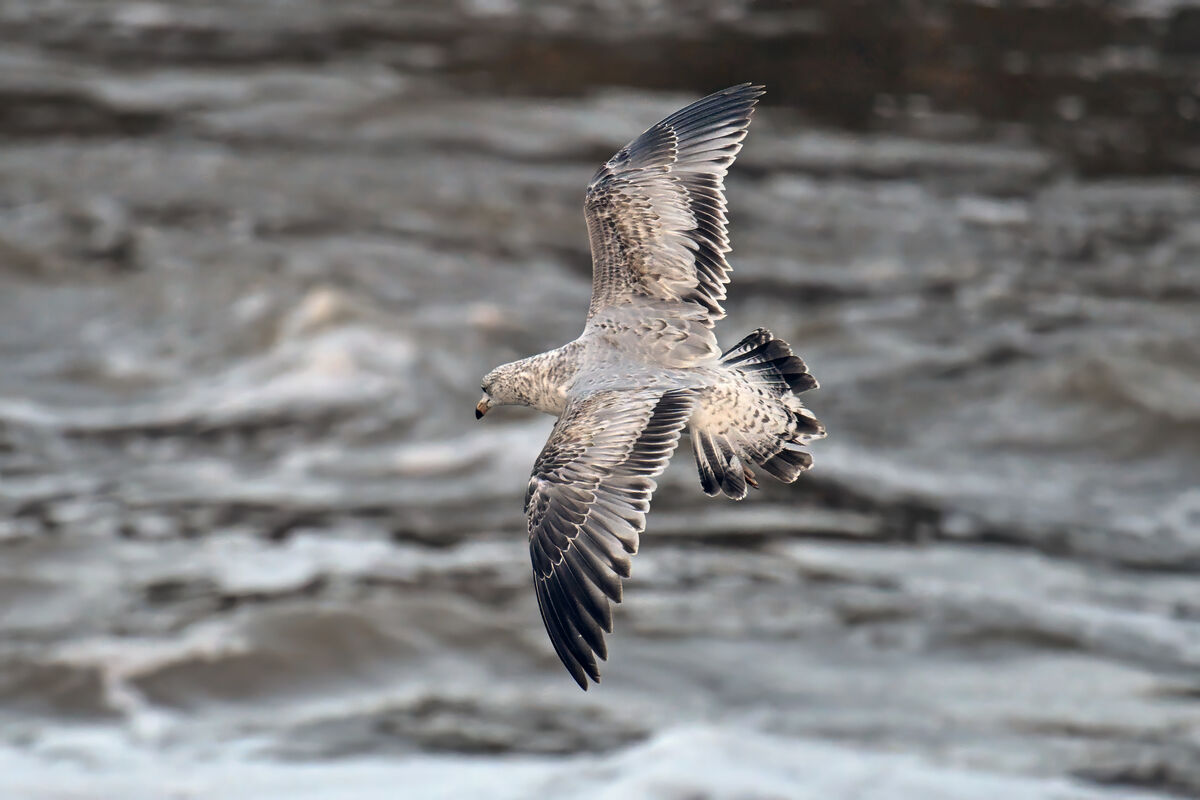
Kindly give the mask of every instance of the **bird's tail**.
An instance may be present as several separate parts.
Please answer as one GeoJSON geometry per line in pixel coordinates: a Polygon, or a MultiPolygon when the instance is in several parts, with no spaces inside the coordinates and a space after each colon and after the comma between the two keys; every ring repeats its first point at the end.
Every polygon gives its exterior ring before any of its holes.
{"type": "Polygon", "coordinates": [[[760,327],[723,354],[721,364],[737,373],[740,380],[732,381],[729,388],[713,391],[711,413],[700,412],[694,419],[690,431],[702,488],[711,496],[723,493],[734,499],[745,498],[748,485],[757,487],[754,474],[745,462],[754,462],[783,483],[791,483],[812,465],[812,457],[802,445],[825,436],[825,428],[800,402],[798,395],[819,386],[802,359],[793,354],[788,344],[760,327]]]}

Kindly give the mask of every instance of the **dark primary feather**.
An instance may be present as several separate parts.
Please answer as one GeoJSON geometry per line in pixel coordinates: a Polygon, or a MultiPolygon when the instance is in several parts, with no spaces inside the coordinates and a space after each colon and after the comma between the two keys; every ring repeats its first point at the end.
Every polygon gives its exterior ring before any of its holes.
{"type": "Polygon", "coordinates": [[[604,391],[570,401],[535,464],[525,502],[535,588],[542,618],[558,657],[583,689],[600,678],[595,656],[608,657],[603,635],[612,631],[611,603],[621,601],[621,578],[630,576],[631,556],[636,552],[656,480],[676,447],[691,410],[692,396],[688,389],[663,393],[647,391],[604,391]]]}
{"type": "Polygon", "coordinates": [[[597,173],[588,187],[585,209],[593,258],[593,289],[589,318],[604,307],[645,298],[694,304],[706,311],[706,326],[725,315],[721,305],[730,271],[725,255],[730,249],[726,223],[723,178],[741,148],[755,103],[764,89],[745,83],[708,96],[662,120],[619,151],[597,173]]]}

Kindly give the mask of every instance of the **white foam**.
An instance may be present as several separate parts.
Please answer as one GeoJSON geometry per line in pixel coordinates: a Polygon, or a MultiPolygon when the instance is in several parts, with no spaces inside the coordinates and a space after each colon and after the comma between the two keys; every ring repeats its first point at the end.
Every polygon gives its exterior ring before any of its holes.
{"type": "Polygon", "coordinates": [[[607,756],[493,758],[419,755],[405,758],[284,763],[245,759],[190,761],[179,754],[124,750],[90,736],[77,735],[35,752],[0,749],[0,769],[11,796],[28,800],[99,799],[219,798],[313,800],[391,800],[395,798],[521,800],[536,797],[600,800],[657,800],[680,797],[702,797],[714,800],[777,798],[799,800],[1135,800],[1162,795],[1097,788],[1062,779],[1029,778],[933,765],[912,756],[867,752],[799,739],[789,739],[732,727],[693,726],[669,730],[646,742],[607,756]],[[71,749],[91,750],[96,758],[69,757],[71,749]]]}

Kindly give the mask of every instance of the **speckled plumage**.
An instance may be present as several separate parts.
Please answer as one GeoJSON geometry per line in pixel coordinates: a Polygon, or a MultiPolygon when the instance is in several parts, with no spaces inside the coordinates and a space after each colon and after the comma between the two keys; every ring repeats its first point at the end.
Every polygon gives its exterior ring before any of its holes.
{"type": "Polygon", "coordinates": [[[585,212],[593,257],[593,289],[585,329],[578,339],[557,349],[499,367],[485,376],[478,417],[495,405],[520,403],[559,417],[534,467],[525,498],[535,588],[543,620],[557,654],[582,688],[600,679],[595,657],[607,658],[604,634],[612,631],[611,603],[621,600],[621,579],[628,577],[656,483],[685,430],[690,434],[703,491],[742,499],[756,482],[750,463],[789,483],[812,464],[804,445],[825,432],[796,396],[818,384],[787,344],[759,328],[722,354],[711,329],[721,317],[729,273],[723,178],[741,147],[761,87],[746,84],[715,93],[667,117],[626,146],[596,172],[586,191],[585,212]]]}

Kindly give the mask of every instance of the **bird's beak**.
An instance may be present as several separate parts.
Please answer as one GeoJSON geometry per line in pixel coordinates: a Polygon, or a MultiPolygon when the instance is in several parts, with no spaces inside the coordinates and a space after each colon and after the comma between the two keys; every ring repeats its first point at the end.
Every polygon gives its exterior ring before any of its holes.
{"type": "Polygon", "coordinates": [[[490,399],[485,393],[481,398],[477,404],[475,414],[477,420],[482,418],[486,414],[490,407],[490,399]]]}

